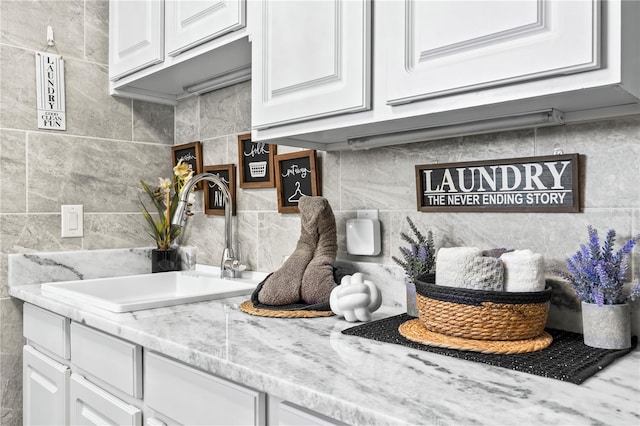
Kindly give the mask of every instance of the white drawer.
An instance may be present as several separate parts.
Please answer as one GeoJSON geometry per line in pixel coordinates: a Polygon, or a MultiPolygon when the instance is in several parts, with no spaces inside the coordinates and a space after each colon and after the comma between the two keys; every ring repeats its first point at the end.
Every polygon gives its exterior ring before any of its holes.
{"type": "Polygon", "coordinates": [[[142,347],[74,322],[71,326],[71,342],[72,364],[83,372],[100,380],[136,398],[142,398],[142,347]]]}
{"type": "Polygon", "coordinates": [[[145,351],[145,402],[147,406],[176,422],[192,425],[265,425],[265,394],[208,374],[163,357],[157,354],[145,351]]]}
{"type": "Polygon", "coordinates": [[[72,425],[102,425],[109,424],[118,425],[141,426],[142,422],[142,411],[135,407],[124,402],[89,382],[80,376],[74,374],[71,376],[69,393],[70,399],[70,421],[72,425]]]}
{"type": "Polygon", "coordinates": [[[67,318],[27,303],[25,302],[23,312],[23,332],[24,336],[31,344],[66,360],[70,359],[69,328],[70,320],[67,318]]]}
{"type": "Polygon", "coordinates": [[[278,426],[340,426],[345,424],[338,421],[287,402],[280,402],[278,405],[278,426]]]}

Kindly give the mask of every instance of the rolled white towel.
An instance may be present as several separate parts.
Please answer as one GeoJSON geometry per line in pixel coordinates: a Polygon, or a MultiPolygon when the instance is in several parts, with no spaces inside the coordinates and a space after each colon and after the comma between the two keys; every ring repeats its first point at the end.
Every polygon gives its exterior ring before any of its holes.
{"type": "Polygon", "coordinates": [[[500,257],[504,265],[504,290],[508,292],[530,292],[541,291],[545,289],[544,266],[544,260],[541,254],[525,249],[527,250],[516,250],[511,252],[503,253],[500,257]]]}
{"type": "Polygon", "coordinates": [[[467,275],[469,265],[473,264],[474,259],[481,255],[481,250],[475,247],[453,247],[451,248],[440,248],[437,253],[436,258],[436,284],[439,285],[453,287],[462,287],[467,275]]]}

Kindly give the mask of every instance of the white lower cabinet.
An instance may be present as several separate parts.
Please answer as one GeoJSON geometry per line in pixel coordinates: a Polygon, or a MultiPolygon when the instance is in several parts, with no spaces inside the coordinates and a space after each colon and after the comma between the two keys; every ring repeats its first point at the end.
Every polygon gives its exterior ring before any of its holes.
{"type": "Polygon", "coordinates": [[[153,416],[170,424],[209,425],[265,425],[265,394],[211,375],[146,350],[144,360],[145,367],[144,384],[146,406],[154,411],[153,416]]]}
{"type": "Polygon", "coordinates": [[[69,393],[70,407],[70,420],[72,425],[119,425],[138,426],[142,425],[142,411],[138,408],[124,402],[107,392],[91,383],[79,375],[73,374],[70,381],[70,389],[69,393]]]}
{"type": "Polygon", "coordinates": [[[143,426],[192,425],[252,425],[256,426],[345,425],[338,421],[270,395],[205,372],[96,329],[71,321],[65,317],[29,304],[24,305],[24,334],[26,341],[23,351],[23,407],[24,425],[120,425],[143,426]]]}
{"type": "Polygon", "coordinates": [[[23,350],[23,421],[25,425],[67,425],[69,417],[68,406],[68,395],[70,371],[69,367],[54,360],[42,354],[29,345],[24,345],[23,350]]]}

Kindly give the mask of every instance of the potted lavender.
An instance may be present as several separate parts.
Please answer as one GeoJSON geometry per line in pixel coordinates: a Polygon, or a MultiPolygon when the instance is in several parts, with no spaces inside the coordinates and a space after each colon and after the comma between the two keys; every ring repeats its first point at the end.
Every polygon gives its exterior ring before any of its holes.
{"type": "Polygon", "coordinates": [[[409,247],[398,247],[402,255],[402,259],[392,255],[393,260],[404,269],[407,279],[406,287],[407,291],[407,313],[412,316],[418,317],[418,312],[416,304],[416,296],[415,281],[417,277],[425,274],[432,273],[435,263],[435,251],[431,230],[425,236],[420,232],[410,218],[407,215],[406,219],[415,238],[403,232],[400,233],[401,239],[409,244],[409,247]]]}
{"type": "Polygon", "coordinates": [[[582,314],[584,343],[589,346],[608,349],[622,349],[631,347],[630,308],[628,301],[640,296],[640,282],[633,285],[630,292],[625,291],[624,284],[626,277],[629,255],[636,244],[640,240],[640,236],[630,239],[618,250],[614,252],[616,232],[612,229],[608,231],[601,247],[597,230],[589,225],[588,230],[589,239],[588,244],[582,244],[579,251],[567,259],[567,271],[559,271],[559,275],[569,281],[582,303],[582,314]]]}

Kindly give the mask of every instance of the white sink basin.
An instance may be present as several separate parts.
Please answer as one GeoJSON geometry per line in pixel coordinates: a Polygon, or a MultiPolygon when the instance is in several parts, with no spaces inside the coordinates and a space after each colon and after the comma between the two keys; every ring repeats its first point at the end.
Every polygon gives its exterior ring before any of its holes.
{"type": "Polygon", "coordinates": [[[260,281],[255,279],[221,279],[218,275],[195,271],[178,271],[161,273],[49,283],[42,284],[41,288],[43,293],[58,298],[87,304],[113,312],[120,313],[201,301],[251,294],[260,281]]]}

